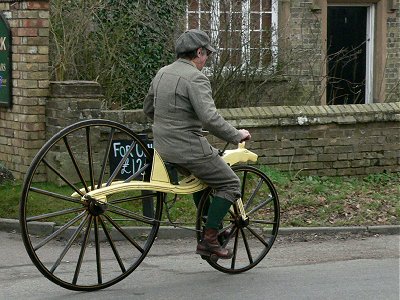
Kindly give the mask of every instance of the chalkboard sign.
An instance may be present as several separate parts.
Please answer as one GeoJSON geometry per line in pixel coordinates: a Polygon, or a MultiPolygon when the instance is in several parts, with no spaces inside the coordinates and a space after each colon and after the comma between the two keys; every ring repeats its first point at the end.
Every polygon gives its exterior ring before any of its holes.
{"type": "MultiPolygon", "coordinates": [[[[128,178],[134,174],[144,166],[146,162],[146,157],[143,150],[140,146],[136,144],[117,174],[116,178],[124,180],[128,178]]],[[[122,159],[129,150],[132,143],[132,141],[126,140],[113,140],[111,150],[109,154],[110,172],[113,173],[122,159]]],[[[142,140],[149,148],[153,148],[153,144],[152,141],[143,136],[142,140]]]]}
{"type": "Polygon", "coordinates": [[[4,106],[9,107],[12,105],[12,80],[11,71],[12,66],[11,61],[11,32],[8,23],[0,12],[0,106],[4,106]]]}

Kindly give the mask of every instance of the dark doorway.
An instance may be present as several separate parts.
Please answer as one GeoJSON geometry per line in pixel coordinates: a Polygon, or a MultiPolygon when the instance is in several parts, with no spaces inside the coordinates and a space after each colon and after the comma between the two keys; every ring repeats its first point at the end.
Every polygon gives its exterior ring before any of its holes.
{"type": "Polygon", "coordinates": [[[328,39],[327,43],[328,63],[327,98],[327,104],[333,105],[340,104],[356,104],[365,103],[366,61],[367,14],[367,7],[330,6],[328,9],[327,34],[328,39]]]}

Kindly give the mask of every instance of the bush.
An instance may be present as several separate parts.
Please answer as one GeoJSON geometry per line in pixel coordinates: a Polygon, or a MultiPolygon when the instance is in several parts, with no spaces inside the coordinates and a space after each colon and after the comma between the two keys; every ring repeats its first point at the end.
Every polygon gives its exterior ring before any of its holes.
{"type": "Polygon", "coordinates": [[[184,1],[165,0],[161,1],[95,0],[51,0],[50,19],[51,42],[50,50],[53,80],[96,80],[103,86],[105,94],[105,108],[140,108],[152,78],[160,67],[174,60],[174,48],[175,32],[180,31],[177,24],[182,24],[180,19],[183,15],[184,1]]]}
{"type": "Polygon", "coordinates": [[[0,163],[0,184],[2,184],[8,181],[13,181],[14,179],[14,177],[11,172],[0,163]]]}

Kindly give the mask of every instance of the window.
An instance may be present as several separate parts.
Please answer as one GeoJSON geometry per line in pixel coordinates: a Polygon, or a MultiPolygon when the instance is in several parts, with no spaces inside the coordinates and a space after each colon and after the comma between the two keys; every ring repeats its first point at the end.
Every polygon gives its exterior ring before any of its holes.
{"type": "Polygon", "coordinates": [[[277,0],[188,0],[187,4],[186,23],[186,27],[189,29],[195,28],[203,30],[209,33],[214,47],[218,48],[218,53],[215,57],[218,62],[223,64],[228,67],[251,66],[261,70],[273,66],[275,62],[277,47],[276,35],[277,23],[277,0]]]}

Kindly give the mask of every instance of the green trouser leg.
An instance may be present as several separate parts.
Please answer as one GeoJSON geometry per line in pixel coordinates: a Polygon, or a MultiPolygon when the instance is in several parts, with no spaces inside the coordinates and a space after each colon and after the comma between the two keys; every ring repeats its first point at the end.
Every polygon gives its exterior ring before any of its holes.
{"type": "MultiPolygon", "coordinates": [[[[201,190],[203,191],[195,192],[193,195],[193,199],[196,206],[198,208],[200,202],[202,198],[205,191],[206,190],[201,190]]],[[[205,205],[203,209],[203,216],[207,216],[208,208],[209,210],[210,201],[208,201],[205,205]]]]}
{"type": "Polygon", "coordinates": [[[220,229],[222,224],[223,219],[229,210],[232,204],[233,203],[223,198],[218,197],[214,197],[208,210],[208,216],[207,221],[205,227],[207,228],[220,229]]]}
{"type": "Polygon", "coordinates": [[[204,190],[200,191],[193,193],[193,199],[196,206],[197,207],[198,207],[202,197],[204,193],[204,190]]]}

